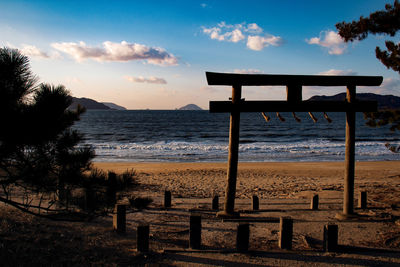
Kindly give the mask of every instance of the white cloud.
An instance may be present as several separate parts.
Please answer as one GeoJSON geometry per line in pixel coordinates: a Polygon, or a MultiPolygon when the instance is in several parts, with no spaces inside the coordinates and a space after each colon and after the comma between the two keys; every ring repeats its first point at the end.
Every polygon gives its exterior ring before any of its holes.
{"type": "Polygon", "coordinates": [[[247,45],[248,48],[252,50],[260,51],[265,47],[270,46],[268,45],[276,46],[280,46],[283,42],[282,38],[278,36],[274,36],[270,35],[272,36],[264,36],[266,37],[258,36],[248,36],[247,45]]]}
{"type": "Polygon", "coordinates": [[[139,83],[143,83],[160,84],[167,84],[166,80],[165,79],[152,76],[148,78],[145,78],[141,76],[137,77],[129,76],[125,76],[124,78],[129,81],[132,82],[139,83]]]}
{"type": "Polygon", "coordinates": [[[55,54],[50,56],[49,54],[41,50],[37,47],[33,45],[23,44],[19,47],[8,42],[7,41],[6,46],[14,49],[18,49],[23,55],[34,58],[42,58],[46,59],[53,58],[57,58],[57,55],[55,54]]]}
{"type": "Polygon", "coordinates": [[[205,3],[201,3],[200,5],[202,8],[206,8],[208,5],[205,3]]]}
{"type": "Polygon", "coordinates": [[[239,41],[244,39],[245,38],[244,35],[243,35],[241,30],[237,29],[236,29],[232,31],[229,36],[231,41],[237,43],[235,42],[239,42],[239,41]]]}
{"type": "Polygon", "coordinates": [[[328,49],[328,53],[334,55],[339,55],[343,54],[346,50],[347,46],[337,32],[333,31],[321,31],[319,37],[314,37],[310,39],[306,39],[307,44],[313,44],[318,45],[324,47],[328,49]]]}
{"type": "Polygon", "coordinates": [[[357,72],[356,72],[352,70],[342,70],[330,69],[330,70],[318,73],[320,75],[335,75],[352,76],[357,75],[357,72]]]}
{"type": "Polygon", "coordinates": [[[263,72],[257,69],[236,69],[232,72],[240,74],[260,74],[263,72]]]}
{"type": "Polygon", "coordinates": [[[123,62],[137,60],[143,60],[150,64],[169,66],[178,65],[178,61],[176,57],[163,49],[158,47],[150,47],[140,44],[123,41],[120,43],[116,43],[108,41],[104,42],[102,47],[92,47],[87,45],[82,41],[78,43],[71,42],[55,43],[50,45],[57,50],[69,55],[79,62],[88,59],[93,59],[99,61],[118,61],[123,62]]]}
{"type": "Polygon", "coordinates": [[[385,78],[382,83],[380,87],[376,90],[375,88],[374,92],[376,93],[383,94],[389,94],[400,95],[400,79],[394,78],[385,78]]]}
{"type": "Polygon", "coordinates": [[[217,27],[214,27],[210,28],[203,28],[203,32],[207,34],[209,34],[211,39],[215,39],[219,41],[225,41],[232,42],[236,43],[245,38],[241,30],[237,28],[231,31],[221,34],[222,29],[217,27]]]}
{"type": "Polygon", "coordinates": [[[218,26],[208,28],[202,27],[204,33],[208,35],[212,39],[220,41],[224,41],[237,43],[247,38],[247,47],[253,50],[259,51],[266,47],[270,45],[277,46],[281,45],[283,43],[283,39],[281,37],[268,34],[261,36],[263,29],[255,23],[245,24],[247,23],[235,24],[226,24],[225,22],[221,22],[216,25],[218,26]]]}
{"type": "Polygon", "coordinates": [[[20,48],[21,53],[27,56],[41,58],[49,58],[50,56],[46,53],[35,46],[31,45],[25,45],[27,44],[23,45],[21,49],[20,48]]]}
{"type": "Polygon", "coordinates": [[[263,31],[264,30],[255,23],[252,23],[247,25],[247,29],[244,31],[250,32],[255,34],[258,33],[262,33],[263,31]]]}
{"type": "Polygon", "coordinates": [[[203,26],[203,32],[209,35],[211,39],[215,39],[221,41],[223,41],[225,39],[224,35],[220,35],[221,29],[216,27],[210,28],[204,28],[203,26]]]}

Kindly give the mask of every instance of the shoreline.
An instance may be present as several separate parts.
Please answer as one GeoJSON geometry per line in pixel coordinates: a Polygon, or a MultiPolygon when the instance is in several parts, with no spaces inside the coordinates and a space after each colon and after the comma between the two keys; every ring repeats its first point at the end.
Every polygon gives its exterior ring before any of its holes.
{"type": "MultiPolygon", "coordinates": [[[[193,168],[195,169],[204,168],[208,169],[213,168],[221,168],[226,169],[227,165],[227,162],[130,162],[120,161],[112,162],[100,161],[98,162],[93,162],[93,167],[105,170],[112,170],[117,172],[121,172],[127,169],[147,170],[152,169],[170,169],[193,168]]],[[[257,168],[263,169],[274,168],[280,169],[284,167],[285,169],[296,168],[304,169],[308,167],[318,168],[333,167],[339,168],[342,166],[344,171],[344,161],[322,161],[284,162],[238,162],[238,168],[252,169],[257,168]]],[[[394,161],[355,161],[356,169],[368,167],[371,168],[391,168],[400,170],[400,160],[394,161]]]]}
{"type": "MultiPolygon", "coordinates": [[[[255,193],[261,198],[297,198],[314,192],[324,192],[340,194],[343,190],[345,166],[344,162],[274,162],[270,163],[240,162],[238,168],[236,194],[237,198],[251,198],[255,193]]],[[[208,198],[215,194],[224,196],[227,179],[227,162],[205,163],[153,163],[115,162],[113,163],[94,163],[94,167],[107,171],[112,171],[119,173],[132,169],[136,172],[136,178],[139,184],[160,196],[164,190],[170,190],[174,194],[181,197],[208,198]]],[[[380,187],[389,185],[396,190],[400,189],[400,166],[399,161],[379,161],[371,162],[356,162],[355,177],[355,192],[366,190],[370,192],[382,193],[380,187]]]]}

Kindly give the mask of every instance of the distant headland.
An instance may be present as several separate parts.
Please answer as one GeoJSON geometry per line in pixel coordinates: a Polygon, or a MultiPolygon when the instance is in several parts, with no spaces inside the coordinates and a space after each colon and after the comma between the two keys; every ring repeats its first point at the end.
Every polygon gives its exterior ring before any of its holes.
{"type": "MultiPolygon", "coordinates": [[[[369,93],[357,93],[356,97],[358,100],[365,101],[377,101],[378,103],[378,109],[399,109],[400,107],[400,97],[392,95],[384,95],[369,93]]],[[[346,93],[340,93],[340,94],[329,96],[321,95],[323,96],[314,96],[307,100],[308,101],[344,101],[346,98],[346,93]]]]}
{"type": "Polygon", "coordinates": [[[113,103],[107,102],[98,102],[92,99],[83,97],[81,98],[72,97],[72,103],[69,107],[69,109],[76,109],[78,105],[79,105],[86,108],[86,109],[103,110],[126,110],[126,108],[113,103]]]}

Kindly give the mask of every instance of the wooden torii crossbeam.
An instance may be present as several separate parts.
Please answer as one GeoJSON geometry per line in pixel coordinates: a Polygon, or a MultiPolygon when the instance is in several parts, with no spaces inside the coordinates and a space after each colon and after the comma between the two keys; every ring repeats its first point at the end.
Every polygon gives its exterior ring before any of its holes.
{"type": "Polygon", "coordinates": [[[217,215],[222,217],[238,215],[234,212],[238,163],[240,113],[243,112],[346,112],[346,122],[344,192],[343,212],[339,217],[347,218],[354,214],[354,187],[355,165],[355,116],[356,112],[370,112],[378,110],[376,101],[356,101],[356,86],[379,86],[383,80],[383,76],[335,76],[313,75],[294,75],[238,74],[206,72],[208,85],[225,85],[232,86],[232,96],[231,101],[210,101],[210,112],[230,112],[229,152],[228,159],[227,182],[225,197],[224,210],[217,215]],[[246,101],[241,98],[242,86],[286,86],[287,96],[287,101],[246,101]],[[302,86],[346,86],[347,90],[346,101],[302,101],[302,86]]]}

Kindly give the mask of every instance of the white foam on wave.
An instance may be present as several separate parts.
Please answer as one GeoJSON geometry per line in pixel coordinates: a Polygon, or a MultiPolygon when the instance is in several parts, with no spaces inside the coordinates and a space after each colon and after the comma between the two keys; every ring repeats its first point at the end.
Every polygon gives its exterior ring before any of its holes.
{"type": "MultiPolygon", "coordinates": [[[[224,143],[206,142],[181,142],[173,141],[169,142],[164,141],[152,143],[94,143],[92,144],[96,152],[97,160],[107,160],[160,161],[226,161],[228,150],[228,144],[224,143]]],[[[343,160],[345,152],[345,146],[344,142],[334,142],[321,139],[322,140],[302,141],[288,144],[265,142],[259,142],[240,144],[239,148],[240,158],[241,161],[266,161],[270,160],[274,161],[315,160],[343,160]]],[[[363,160],[393,159],[395,156],[385,147],[384,142],[368,142],[356,142],[356,157],[363,160]]]]}

